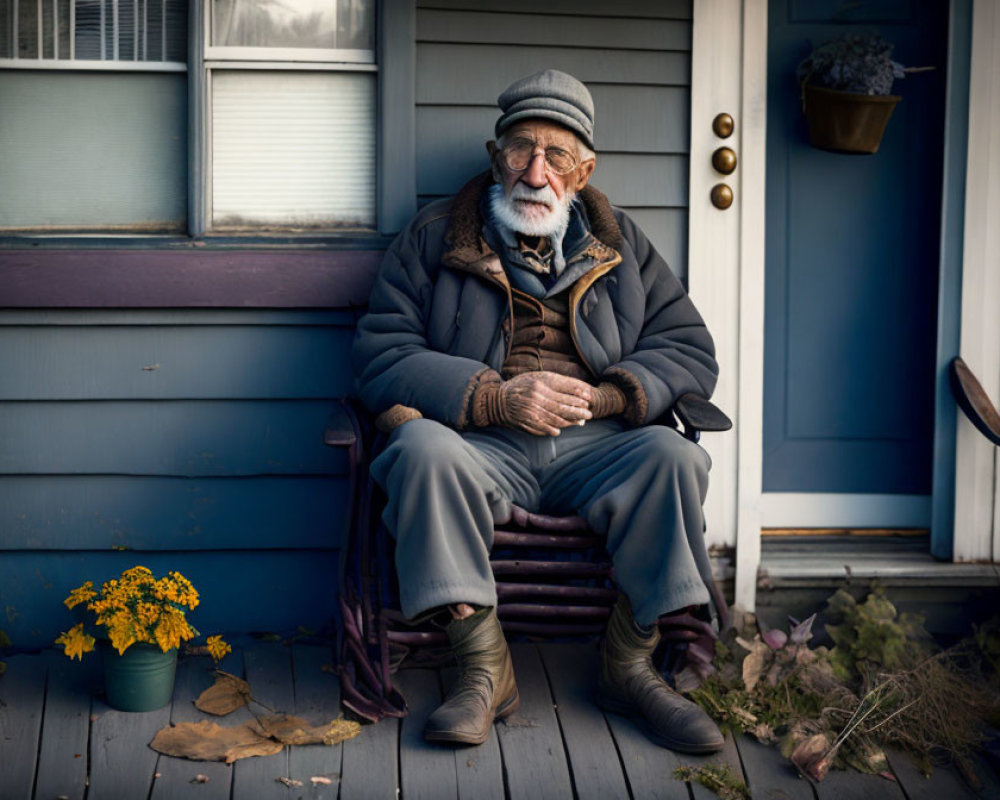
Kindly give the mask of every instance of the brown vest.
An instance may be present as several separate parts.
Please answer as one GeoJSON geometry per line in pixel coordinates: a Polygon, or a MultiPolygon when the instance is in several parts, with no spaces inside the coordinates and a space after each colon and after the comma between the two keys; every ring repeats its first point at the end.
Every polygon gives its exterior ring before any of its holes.
{"type": "Polygon", "coordinates": [[[538,299],[513,288],[514,327],[509,355],[502,368],[502,374],[505,380],[528,371],[549,371],[590,382],[593,377],[578,355],[570,334],[568,310],[568,289],[550,298],[538,299]]]}

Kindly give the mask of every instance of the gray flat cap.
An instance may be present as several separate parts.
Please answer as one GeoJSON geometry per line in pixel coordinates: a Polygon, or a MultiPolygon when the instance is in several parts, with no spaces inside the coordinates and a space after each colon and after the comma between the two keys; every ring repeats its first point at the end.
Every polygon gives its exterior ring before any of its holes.
{"type": "Polygon", "coordinates": [[[502,113],[495,125],[495,135],[498,139],[512,124],[524,119],[550,119],[573,131],[589,148],[594,149],[593,133],[594,119],[594,109],[592,97],[584,84],[565,72],[548,69],[521,79],[510,85],[499,97],[497,101],[502,113]]]}

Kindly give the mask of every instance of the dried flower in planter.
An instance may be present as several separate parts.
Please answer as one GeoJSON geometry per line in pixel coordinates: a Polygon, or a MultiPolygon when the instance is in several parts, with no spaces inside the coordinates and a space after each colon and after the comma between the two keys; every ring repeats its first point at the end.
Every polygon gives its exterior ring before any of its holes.
{"type": "MultiPolygon", "coordinates": [[[[135,643],[150,643],[166,652],[197,636],[199,632],[186,620],[186,610],[194,609],[199,603],[199,596],[190,581],[178,572],[172,571],[158,580],[149,569],[143,566],[136,566],[124,571],[119,577],[103,583],[99,591],[95,590],[93,582],[89,580],[71,592],[64,602],[69,610],[81,605],[94,614],[94,624],[104,628],[112,647],[121,655],[135,643]]],[[[95,637],[86,632],[86,623],[80,623],[55,639],[56,644],[62,645],[67,657],[82,659],[82,655],[95,649],[95,637]]],[[[207,651],[217,662],[232,648],[217,635],[207,640],[207,651]]]]}
{"type": "Polygon", "coordinates": [[[891,58],[894,46],[877,34],[868,36],[856,34],[827,42],[815,48],[798,66],[796,72],[800,87],[809,84],[836,90],[868,95],[887,95],[891,93],[894,80],[906,77],[904,66],[891,58]]]}

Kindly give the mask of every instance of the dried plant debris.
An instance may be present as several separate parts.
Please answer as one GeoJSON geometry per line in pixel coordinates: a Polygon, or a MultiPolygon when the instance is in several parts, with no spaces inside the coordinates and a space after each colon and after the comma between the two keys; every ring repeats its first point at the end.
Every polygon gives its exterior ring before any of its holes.
{"type": "Polygon", "coordinates": [[[181,723],[175,726],[166,726],[157,733],[149,746],[161,754],[201,761],[221,761],[229,764],[237,760],[253,756],[269,756],[279,752],[285,747],[282,743],[262,736],[246,724],[234,726],[224,726],[204,720],[192,723],[181,723]]]}
{"type": "Polygon", "coordinates": [[[896,745],[910,752],[927,772],[932,753],[944,752],[960,762],[983,744],[986,725],[1000,718],[1000,704],[996,668],[1000,660],[1000,622],[976,630],[976,636],[948,650],[938,650],[919,617],[900,613],[877,586],[861,603],[842,588],[827,601],[827,631],[835,646],[809,648],[815,615],[804,621],[791,620],[790,632],[764,628],[751,614],[736,621],[737,628],[726,632],[717,647],[716,671],[692,697],[726,729],[748,733],[767,744],[780,743],[782,751],[807,776],[819,782],[832,766],[891,776],[883,748],[896,745]]]}
{"type": "Polygon", "coordinates": [[[674,775],[675,779],[699,784],[707,788],[724,800],[750,800],[751,796],[746,784],[735,774],[729,765],[721,764],[707,764],[700,767],[683,766],[675,768],[674,775]]]}
{"type": "Polygon", "coordinates": [[[261,735],[275,740],[287,745],[299,745],[316,744],[333,745],[360,734],[360,723],[339,718],[315,727],[302,718],[284,714],[277,714],[259,718],[248,724],[261,735]]]}
{"type": "Polygon", "coordinates": [[[323,744],[332,745],[358,735],[360,731],[360,724],[342,719],[335,719],[323,725],[313,726],[303,719],[285,715],[274,715],[231,726],[223,726],[207,720],[164,727],[156,735],[150,745],[156,751],[166,755],[204,761],[221,761],[227,763],[253,756],[268,756],[278,753],[287,745],[323,744]]]}
{"type": "MultiPolygon", "coordinates": [[[[280,713],[273,713],[226,727],[207,720],[166,726],[157,733],[150,745],[156,751],[166,755],[204,761],[222,761],[226,763],[253,756],[266,756],[278,753],[286,746],[314,744],[332,745],[356,736],[361,732],[359,723],[338,718],[316,726],[302,718],[280,713]]],[[[196,707],[207,713],[222,717],[253,702],[263,705],[253,698],[250,685],[236,676],[217,670],[215,684],[203,692],[195,702],[196,707]]]]}
{"type": "Polygon", "coordinates": [[[245,681],[226,672],[217,670],[215,683],[201,694],[195,702],[195,706],[201,711],[218,716],[224,716],[242,707],[247,706],[252,698],[249,684],[245,681]]]}

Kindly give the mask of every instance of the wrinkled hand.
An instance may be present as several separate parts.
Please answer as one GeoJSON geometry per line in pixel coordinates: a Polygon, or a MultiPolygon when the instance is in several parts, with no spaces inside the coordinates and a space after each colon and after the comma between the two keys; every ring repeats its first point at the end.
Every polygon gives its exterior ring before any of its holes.
{"type": "Polygon", "coordinates": [[[551,372],[541,371],[521,374],[503,383],[500,390],[501,400],[500,407],[505,424],[536,435],[558,436],[562,428],[578,424],[593,417],[589,407],[593,397],[593,387],[583,381],[551,372]]]}
{"type": "Polygon", "coordinates": [[[591,419],[590,403],[593,399],[594,388],[583,381],[548,371],[524,373],[504,382],[481,385],[477,391],[477,409],[473,416],[476,425],[500,424],[539,436],[558,436],[561,429],[591,419]]]}

